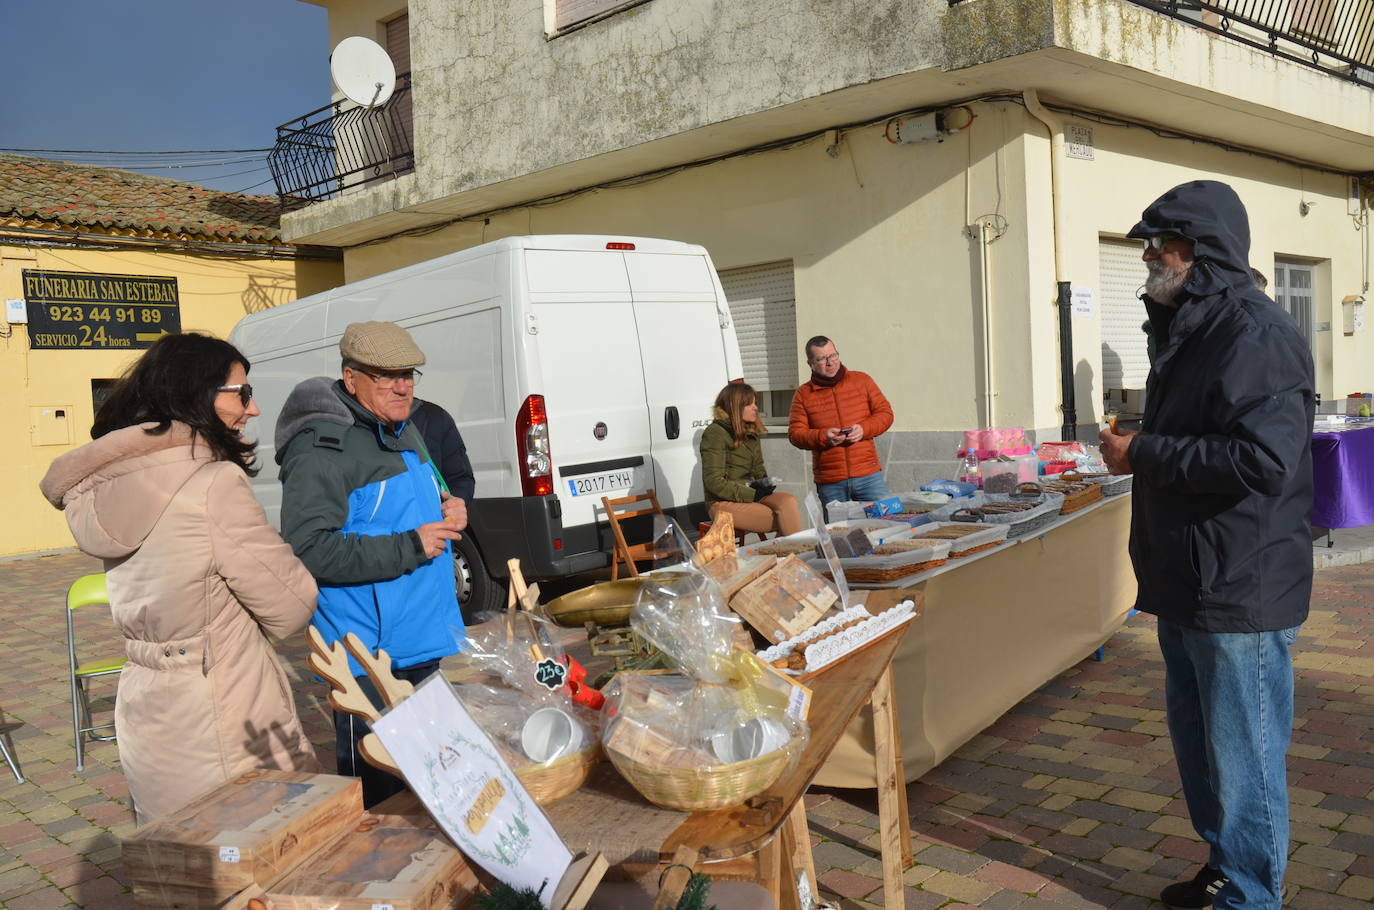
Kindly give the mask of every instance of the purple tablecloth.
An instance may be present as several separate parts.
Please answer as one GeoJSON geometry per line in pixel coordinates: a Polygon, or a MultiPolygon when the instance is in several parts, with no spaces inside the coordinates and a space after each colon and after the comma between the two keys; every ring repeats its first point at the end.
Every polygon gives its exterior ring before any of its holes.
{"type": "Polygon", "coordinates": [[[1314,481],[1314,501],[1311,520],[1314,526],[1325,528],[1349,528],[1374,524],[1374,427],[1340,432],[1313,432],[1312,449],[1314,481]]]}

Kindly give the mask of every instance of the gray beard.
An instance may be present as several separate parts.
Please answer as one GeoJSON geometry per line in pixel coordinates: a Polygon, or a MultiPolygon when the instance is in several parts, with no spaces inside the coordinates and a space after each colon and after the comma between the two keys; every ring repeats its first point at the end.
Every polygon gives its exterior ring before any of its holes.
{"type": "Polygon", "coordinates": [[[1149,272],[1145,286],[1145,293],[1158,304],[1168,307],[1177,307],[1177,295],[1188,279],[1190,267],[1169,268],[1157,259],[1146,264],[1149,272]]]}

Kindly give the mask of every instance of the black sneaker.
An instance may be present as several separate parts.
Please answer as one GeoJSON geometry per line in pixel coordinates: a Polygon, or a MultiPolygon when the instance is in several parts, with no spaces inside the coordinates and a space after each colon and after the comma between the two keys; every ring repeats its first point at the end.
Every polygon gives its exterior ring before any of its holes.
{"type": "Polygon", "coordinates": [[[1160,899],[1165,905],[1176,910],[1199,910],[1212,906],[1215,894],[1229,881],[1219,870],[1205,865],[1191,881],[1174,883],[1161,890],[1160,899]]]}

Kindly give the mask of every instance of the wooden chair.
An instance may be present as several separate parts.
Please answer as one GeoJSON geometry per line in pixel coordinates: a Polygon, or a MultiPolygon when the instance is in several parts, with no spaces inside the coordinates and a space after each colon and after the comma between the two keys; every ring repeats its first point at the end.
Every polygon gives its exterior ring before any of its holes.
{"type": "Polygon", "coordinates": [[[657,499],[655,489],[649,489],[643,493],[615,499],[603,496],[601,500],[614,537],[614,549],[612,565],[612,580],[617,580],[621,561],[625,563],[630,576],[638,577],[636,561],[651,561],[657,558],[652,540],[631,545],[627,543],[621,523],[627,520],[656,514],[663,515],[663,511],[657,499]],[[646,503],[643,507],[634,507],[646,503]]]}

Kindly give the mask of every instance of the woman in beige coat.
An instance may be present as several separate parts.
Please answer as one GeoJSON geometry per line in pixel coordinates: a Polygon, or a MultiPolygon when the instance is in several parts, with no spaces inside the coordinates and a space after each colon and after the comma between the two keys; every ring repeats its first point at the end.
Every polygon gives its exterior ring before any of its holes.
{"type": "Polygon", "coordinates": [[[163,336],[129,371],[96,416],[92,442],[56,459],[41,485],[45,496],[64,513],[81,550],[104,561],[113,619],[124,637],[128,661],[119,680],[115,711],[120,757],[140,824],[154,820],[243,771],[255,768],[316,770],[317,758],[299,722],[288,680],[267,635],[283,638],[301,631],[313,614],[317,593],[314,580],[267,521],[250,488],[254,446],[239,435],[248,418],[259,413],[246,380],[249,363],[230,343],[196,333],[163,336]]]}

